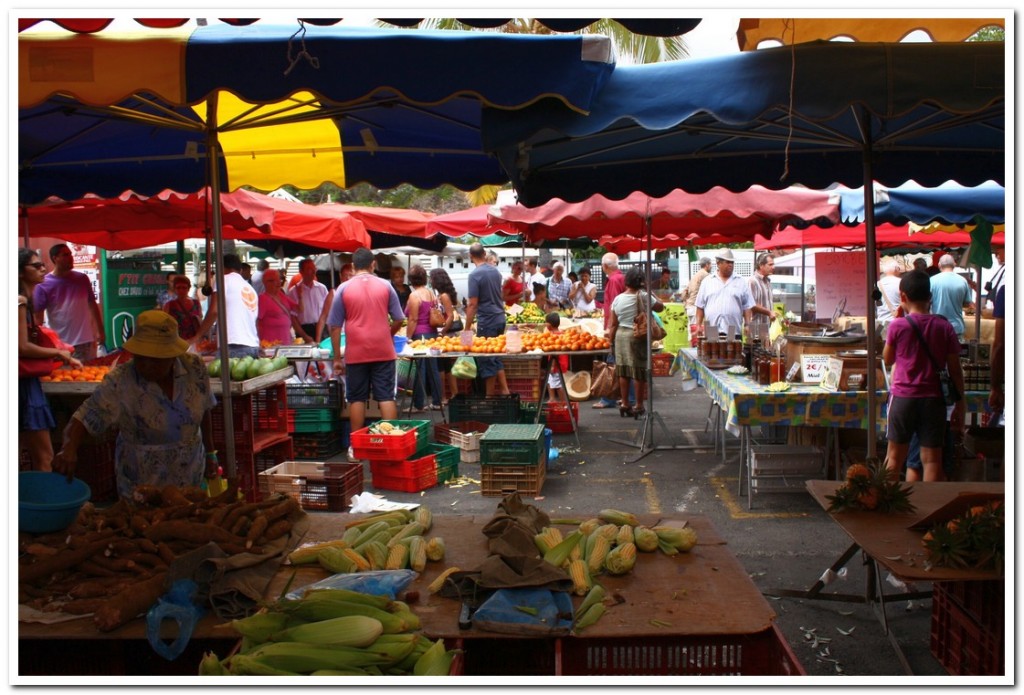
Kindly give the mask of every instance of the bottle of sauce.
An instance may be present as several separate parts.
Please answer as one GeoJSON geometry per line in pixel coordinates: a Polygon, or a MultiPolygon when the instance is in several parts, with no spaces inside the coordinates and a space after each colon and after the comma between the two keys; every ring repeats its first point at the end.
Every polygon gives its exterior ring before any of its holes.
{"type": "Polygon", "coordinates": [[[780,355],[771,356],[770,379],[770,383],[782,381],[785,375],[784,370],[784,358],[780,355]]]}
{"type": "Polygon", "coordinates": [[[766,354],[762,354],[758,362],[758,383],[761,385],[767,385],[771,383],[770,378],[770,359],[766,354]]]}
{"type": "Polygon", "coordinates": [[[517,353],[522,352],[522,339],[516,324],[511,324],[506,332],[505,337],[506,352],[511,353],[517,353]]]}

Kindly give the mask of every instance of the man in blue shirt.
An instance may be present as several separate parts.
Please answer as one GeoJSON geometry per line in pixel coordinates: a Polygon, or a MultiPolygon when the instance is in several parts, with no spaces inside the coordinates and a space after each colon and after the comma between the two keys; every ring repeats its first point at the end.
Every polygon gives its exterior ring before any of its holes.
{"type": "Polygon", "coordinates": [[[932,313],[943,316],[952,324],[958,338],[963,339],[965,328],[963,313],[964,307],[973,307],[970,297],[970,287],[966,280],[958,275],[955,271],[955,262],[951,254],[945,254],[939,258],[939,266],[940,272],[930,278],[930,284],[932,295],[932,313]]]}
{"type": "MultiPolygon", "coordinates": [[[[468,298],[464,323],[468,331],[476,317],[477,323],[476,333],[482,337],[496,337],[504,334],[506,322],[502,292],[503,279],[500,270],[486,261],[486,251],[481,243],[477,242],[470,246],[470,258],[476,267],[468,275],[468,298]]],[[[478,376],[484,380],[487,396],[498,394],[506,395],[509,393],[502,359],[497,357],[476,357],[478,376]]]]}

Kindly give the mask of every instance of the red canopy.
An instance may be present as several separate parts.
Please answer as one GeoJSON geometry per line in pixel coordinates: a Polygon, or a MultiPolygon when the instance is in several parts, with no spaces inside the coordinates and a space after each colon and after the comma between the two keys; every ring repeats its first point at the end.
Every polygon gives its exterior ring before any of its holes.
{"type": "Polygon", "coordinates": [[[685,245],[695,238],[716,235],[730,237],[727,242],[751,241],[757,233],[768,234],[781,222],[809,222],[824,219],[837,223],[839,219],[838,201],[829,192],[800,188],[772,191],[758,185],[738,194],[719,187],[702,194],[691,194],[677,189],[659,199],[637,191],[620,200],[612,200],[598,194],[578,203],[569,203],[557,198],[533,209],[516,204],[503,206],[489,216],[493,222],[514,222],[524,226],[524,233],[530,241],[581,237],[618,239],[622,242],[646,240],[649,220],[652,239],[681,242],[675,245],[685,245]]]}
{"type": "Polygon", "coordinates": [[[488,214],[492,206],[484,204],[464,210],[438,215],[427,222],[427,234],[432,237],[439,233],[451,237],[457,237],[469,234],[480,237],[496,234],[514,235],[520,233],[520,225],[490,219],[488,214]]]}
{"type": "MultiPolygon", "coordinates": [[[[845,246],[864,246],[866,237],[865,224],[852,227],[839,226],[830,228],[813,227],[802,230],[791,228],[777,231],[769,237],[758,235],[755,239],[755,249],[845,246]]],[[[898,226],[887,223],[876,224],[876,244],[879,248],[965,246],[970,245],[971,237],[967,231],[953,233],[943,232],[925,233],[921,232],[911,233],[907,225],[898,226]]],[[[1003,245],[1005,241],[1005,233],[995,233],[990,241],[994,245],[1003,245]]]]}
{"type": "Polygon", "coordinates": [[[436,234],[429,232],[427,226],[429,221],[437,216],[433,213],[420,211],[412,209],[403,209],[353,205],[334,203],[326,203],[313,207],[345,213],[362,222],[366,229],[377,232],[383,232],[396,235],[418,238],[431,238],[436,234]]]}
{"type": "MultiPolygon", "coordinates": [[[[87,196],[75,201],[52,200],[42,205],[21,208],[23,230],[34,236],[51,236],[80,244],[115,250],[140,248],[192,238],[205,238],[209,228],[208,188],[195,193],[187,194],[166,190],[152,197],[142,196],[128,190],[117,198],[109,199],[87,196]]],[[[240,189],[221,195],[223,235],[228,238],[243,239],[264,238],[289,240],[340,251],[352,251],[361,246],[370,247],[370,237],[362,222],[346,212],[323,206],[310,206],[240,189]]]]}

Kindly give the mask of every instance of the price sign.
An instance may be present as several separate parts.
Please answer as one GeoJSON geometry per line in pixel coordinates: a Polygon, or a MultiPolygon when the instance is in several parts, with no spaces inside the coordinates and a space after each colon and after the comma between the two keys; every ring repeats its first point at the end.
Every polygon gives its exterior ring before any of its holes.
{"type": "Polygon", "coordinates": [[[820,383],[824,375],[825,368],[829,359],[829,355],[813,354],[805,354],[801,356],[801,378],[804,383],[820,383]]]}

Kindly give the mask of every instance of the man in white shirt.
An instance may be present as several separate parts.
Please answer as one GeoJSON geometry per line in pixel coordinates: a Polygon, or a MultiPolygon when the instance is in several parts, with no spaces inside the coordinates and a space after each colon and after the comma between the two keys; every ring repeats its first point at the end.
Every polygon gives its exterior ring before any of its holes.
{"type": "MultiPolygon", "coordinates": [[[[224,254],[224,293],[229,357],[259,357],[259,340],[256,325],[258,313],[258,296],[255,290],[240,274],[242,263],[237,254],[224,254]]],[[[216,293],[212,293],[209,300],[209,309],[195,336],[189,341],[196,344],[207,334],[217,317],[217,304],[216,293]]]]}
{"type": "Polygon", "coordinates": [[[880,271],[882,275],[878,282],[878,286],[881,296],[882,304],[876,308],[876,319],[884,328],[894,319],[901,302],[899,286],[900,282],[899,267],[897,260],[891,257],[883,257],[880,262],[880,271]]]}
{"type": "Polygon", "coordinates": [[[287,294],[298,306],[298,316],[302,334],[297,336],[307,343],[319,345],[323,337],[323,331],[329,310],[333,302],[334,292],[316,280],[316,269],[315,262],[309,257],[300,262],[299,270],[302,280],[290,289],[287,294]]]}
{"type": "Polygon", "coordinates": [[[538,267],[538,258],[526,258],[526,265],[527,289],[529,292],[529,302],[535,299],[532,288],[534,284],[546,285],[548,279],[540,271],[538,267]]]}
{"type": "Polygon", "coordinates": [[[697,331],[703,333],[705,317],[712,328],[724,333],[729,325],[738,329],[750,324],[754,302],[748,283],[740,277],[733,274],[734,266],[734,257],[730,249],[721,249],[715,255],[717,271],[702,282],[695,302],[697,331]]]}

